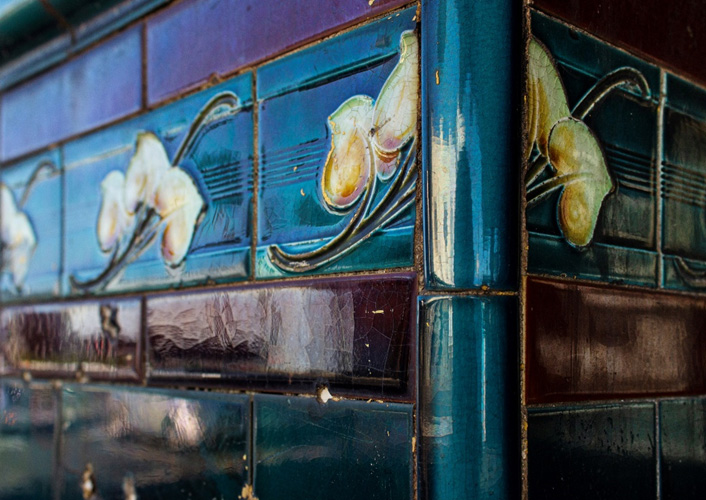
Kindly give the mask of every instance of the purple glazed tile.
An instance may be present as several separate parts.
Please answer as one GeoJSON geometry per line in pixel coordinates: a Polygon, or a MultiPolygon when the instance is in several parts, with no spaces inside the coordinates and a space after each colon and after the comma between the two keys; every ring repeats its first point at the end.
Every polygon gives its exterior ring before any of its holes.
{"type": "Polygon", "coordinates": [[[223,74],[281,52],[355,22],[405,4],[408,0],[295,0],[284,2],[277,0],[189,0],[178,4],[147,22],[148,101],[154,103],[206,80],[211,74],[223,74]]]}
{"type": "Polygon", "coordinates": [[[359,394],[405,400],[413,396],[414,364],[414,325],[416,277],[412,274],[303,281],[276,287],[259,286],[161,297],[147,300],[149,374],[152,379],[226,381],[229,385],[274,390],[289,389],[294,385],[304,390],[313,389],[319,384],[329,384],[334,393],[359,394]]]}
{"type": "Polygon", "coordinates": [[[1,101],[2,156],[4,160],[32,151],[75,134],[117,119],[140,109],[142,81],[141,72],[141,30],[136,27],[102,44],[73,60],[4,94],[1,101]]]}
{"type": "Polygon", "coordinates": [[[64,305],[56,304],[4,308],[0,317],[0,374],[27,371],[40,375],[61,375],[72,376],[79,370],[93,379],[135,379],[139,373],[141,318],[141,305],[139,300],[115,300],[98,302],[83,302],[64,305]]]}

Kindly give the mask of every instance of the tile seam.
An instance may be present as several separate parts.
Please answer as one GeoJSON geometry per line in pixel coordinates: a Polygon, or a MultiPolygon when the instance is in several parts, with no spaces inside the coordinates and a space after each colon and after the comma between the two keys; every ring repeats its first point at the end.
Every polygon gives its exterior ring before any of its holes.
{"type": "Polygon", "coordinates": [[[660,77],[659,102],[657,110],[657,116],[656,159],[656,193],[657,197],[656,218],[656,233],[655,235],[658,258],[657,265],[657,284],[658,288],[664,288],[665,283],[664,268],[663,245],[663,205],[664,205],[662,184],[663,174],[664,150],[664,124],[667,88],[667,72],[662,68],[660,68],[660,77]]]}

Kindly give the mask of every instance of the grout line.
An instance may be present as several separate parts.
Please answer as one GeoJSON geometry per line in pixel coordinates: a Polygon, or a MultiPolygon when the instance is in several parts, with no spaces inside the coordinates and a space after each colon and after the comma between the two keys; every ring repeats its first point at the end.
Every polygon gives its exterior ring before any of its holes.
{"type": "Polygon", "coordinates": [[[655,419],[654,421],[655,425],[654,429],[655,435],[655,465],[656,469],[655,473],[656,483],[656,500],[661,500],[662,495],[661,480],[661,434],[660,429],[661,425],[660,420],[660,403],[655,400],[654,403],[655,419]]]}
{"type": "Polygon", "coordinates": [[[662,186],[663,172],[664,150],[664,126],[667,86],[667,74],[664,69],[660,69],[660,89],[659,102],[657,110],[656,165],[657,169],[656,176],[656,192],[657,198],[655,235],[658,258],[657,265],[657,284],[658,288],[663,288],[665,284],[663,250],[663,197],[662,186]]]}
{"type": "Polygon", "coordinates": [[[55,406],[53,445],[52,478],[53,500],[60,500],[64,480],[63,475],[62,453],[63,445],[63,394],[60,384],[54,384],[53,391],[53,395],[55,406]]]}
{"type": "Polygon", "coordinates": [[[252,69],[252,82],[251,99],[253,103],[252,119],[253,121],[253,152],[252,173],[253,177],[251,201],[250,238],[250,261],[249,280],[254,282],[256,278],[257,252],[258,232],[259,224],[258,217],[259,195],[259,100],[257,90],[257,69],[252,69]]]}
{"type": "Polygon", "coordinates": [[[248,480],[245,484],[250,484],[254,492],[255,472],[254,464],[255,466],[254,456],[255,444],[256,426],[255,417],[254,394],[250,394],[249,401],[249,436],[247,454],[248,480]]]}

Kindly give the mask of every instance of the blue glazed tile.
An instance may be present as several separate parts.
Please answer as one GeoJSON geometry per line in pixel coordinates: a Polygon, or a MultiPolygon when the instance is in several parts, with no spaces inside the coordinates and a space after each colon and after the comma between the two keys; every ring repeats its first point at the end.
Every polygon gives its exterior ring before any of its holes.
{"type": "Polygon", "coordinates": [[[552,106],[541,107],[536,120],[543,120],[542,113],[549,113],[557,120],[572,115],[573,121],[563,123],[561,130],[553,127],[551,136],[538,125],[537,137],[529,139],[534,150],[526,152],[531,162],[546,168],[527,171],[527,226],[530,242],[528,264],[529,272],[573,276],[604,281],[657,286],[657,244],[656,239],[657,183],[656,174],[657,102],[660,90],[658,69],[541,14],[533,12],[531,52],[535,54],[537,68],[550,65],[530,87],[543,84],[541,78],[550,79],[557,75],[564,94],[552,97],[552,106]],[[590,180],[563,185],[557,183],[564,169],[577,169],[590,180]],[[563,156],[558,156],[564,135],[574,141],[563,156]],[[542,163],[534,158],[545,159],[548,150],[550,158],[542,163]],[[613,84],[613,91],[601,92],[613,84]]]}
{"type": "Polygon", "coordinates": [[[262,286],[149,298],[147,304],[149,376],[153,379],[190,380],[195,384],[225,383],[229,387],[261,388],[291,392],[300,389],[313,391],[317,385],[327,384],[334,394],[352,394],[408,400],[414,400],[415,361],[414,308],[416,296],[416,275],[406,274],[296,282],[275,287],[262,286]]]}
{"type": "Polygon", "coordinates": [[[223,74],[265,58],[356,21],[404,4],[407,0],[386,0],[371,2],[367,0],[294,0],[283,2],[272,0],[205,0],[180,2],[147,22],[148,99],[151,104],[185,89],[199,84],[214,74],[223,74]]]}
{"type": "Polygon", "coordinates": [[[661,498],[668,500],[678,500],[701,499],[706,488],[706,477],[703,473],[706,463],[706,401],[702,399],[683,399],[685,400],[663,401],[659,404],[660,417],[661,483],[661,498]]]}
{"type": "Polygon", "coordinates": [[[657,498],[655,446],[655,410],[653,404],[624,404],[615,406],[563,408],[548,410],[530,410],[528,418],[529,496],[533,498],[552,499],[595,499],[618,500],[626,498],[657,498]]]}
{"type": "Polygon", "coordinates": [[[517,375],[516,363],[517,301],[511,297],[478,298],[474,297],[440,297],[420,297],[419,325],[420,331],[420,417],[421,421],[420,498],[432,500],[449,498],[462,499],[515,499],[519,494],[517,443],[517,375]]]}
{"type": "Polygon", "coordinates": [[[68,144],[64,148],[65,174],[65,293],[100,293],[104,291],[148,289],[197,283],[232,281],[248,277],[250,253],[253,143],[251,77],[249,73],[138,118],[68,144]]]}
{"type": "Polygon", "coordinates": [[[60,156],[59,151],[55,150],[4,169],[1,174],[2,204],[0,211],[3,233],[9,240],[2,242],[2,272],[0,279],[3,301],[13,300],[30,296],[54,296],[59,294],[59,281],[61,269],[61,248],[62,244],[61,223],[61,192],[62,188],[60,156]]]}
{"type": "Polygon", "coordinates": [[[5,379],[0,381],[0,462],[2,466],[0,477],[0,500],[49,500],[55,498],[52,493],[54,462],[54,433],[56,417],[56,409],[55,396],[49,386],[34,385],[30,387],[22,383],[5,379]]]}
{"type": "Polygon", "coordinates": [[[706,109],[703,104],[706,92],[669,74],[667,80],[668,101],[664,119],[664,156],[662,172],[663,216],[664,285],[669,288],[687,290],[704,289],[706,285],[706,226],[704,216],[706,209],[706,109]]]}
{"type": "Polygon", "coordinates": [[[135,379],[141,371],[141,305],[139,300],[113,300],[111,301],[27,306],[3,308],[0,318],[0,341],[5,348],[0,354],[0,372],[30,371],[38,375],[60,375],[74,377],[79,369],[84,374],[93,378],[122,379],[135,379]]]}
{"type": "Polygon", "coordinates": [[[413,410],[412,405],[371,403],[360,401],[333,401],[323,404],[312,398],[256,395],[254,401],[254,495],[261,500],[282,499],[326,499],[335,498],[343,500],[364,498],[394,500],[408,500],[412,498],[412,445],[413,433],[412,420],[413,410]]]}
{"type": "Polygon", "coordinates": [[[519,252],[517,244],[517,181],[514,126],[519,118],[514,86],[519,80],[519,59],[515,60],[515,48],[519,46],[519,12],[506,3],[500,7],[497,2],[460,0],[424,1],[422,5],[422,111],[425,266],[427,286],[437,289],[476,288],[486,285],[493,288],[512,289],[516,287],[519,252]]]}
{"type": "Polygon", "coordinates": [[[133,28],[115,37],[73,60],[41,76],[2,95],[1,108],[1,124],[3,133],[2,156],[4,160],[23,154],[124,116],[140,109],[142,88],[141,67],[141,32],[139,28],[133,28]]]}
{"type": "Polygon", "coordinates": [[[63,481],[61,499],[104,498],[188,498],[209,500],[213,498],[235,498],[247,481],[249,452],[249,397],[244,395],[204,395],[183,391],[130,390],[114,388],[108,390],[87,386],[69,386],[62,391],[62,413],[63,417],[61,462],[63,481]],[[137,497],[128,497],[128,492],[134,493],[137,497]]]}
{"type": "Polygon", "coordinates": [[[414,8],[332,39],[263,67],[258,73],[259,127],[259,172],[257,278],[268,278],[289,275],[410,266],[413,262],[414,188],[416,181],[415,140],[417,116],[418,74],[414,8]],[[388,116],[389,109],[399,109],[396,114],[388,116]]]}
{"type": "Polygon", "coordinates": [[[69,33],[65,33],[50,40],[31,51],[4,64],[0,68],[0,89],[5,89],[15,84],[51,67],[60,61],[64,60],[68,55],[71,44],[71,38],[69,33]]]}

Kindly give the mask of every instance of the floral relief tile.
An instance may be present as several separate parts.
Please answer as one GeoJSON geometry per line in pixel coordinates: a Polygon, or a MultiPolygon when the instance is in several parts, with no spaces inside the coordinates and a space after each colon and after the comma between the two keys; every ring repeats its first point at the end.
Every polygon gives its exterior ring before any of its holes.
{"type": "Polygon", "coordinates": [[[256,275],[260,278],[408,266],[412,265],[415,191],[417,172],[416,158],[419,82],[418,38],[415,30],[416,10],[410,9],[328,40],[267,65],[258,71],[259,151],[258,233],[256,275]]]}
{"type": "Polygon", "coordinates": [[[99,379],[136,379],[141,370],[141,300],[125,299],[99,302],[19,306],[4,308],[0,316],[0,373],[16,373],[22,371],[30,371],[36,375],[74,377],[78,371],[87,376],[99,379]]]}
{"type": "Polygon", "coordinates": [[[530,110],[526,125],[530,138],[525,154],[529,164],[525,177],[527,196],[527,224],[530,246],[528,268],[533,273],[566,275],[604,281],[657,286],[656,210],[657,206],[656,172],[657,108],[660,87],[658,69],[541,14],[533,12],[529,59],[528,95],[530,110]]]}
{"type": "Polygon", "coordinates": [[[60,157],[57,149],[5,168],[0,175],[0,221],[2,242],[0,276],[1,297],[3,301],[19,300],[31,296],[57,296],[60,291],[62,224],[61,217],[62,187],[60,157]]]}
{"type": "Polygon", "coordinates": [[[125,123],[68,144],[65,148],[65,200],[66,224],[64,292],[68,294],[91,294],[127,290],[164,288],[197,283],[234,281],[246,278],[249,272],[250,222],[252,189],[253,135],[251,96],[251,77],[249,73],[125,123]]]}

